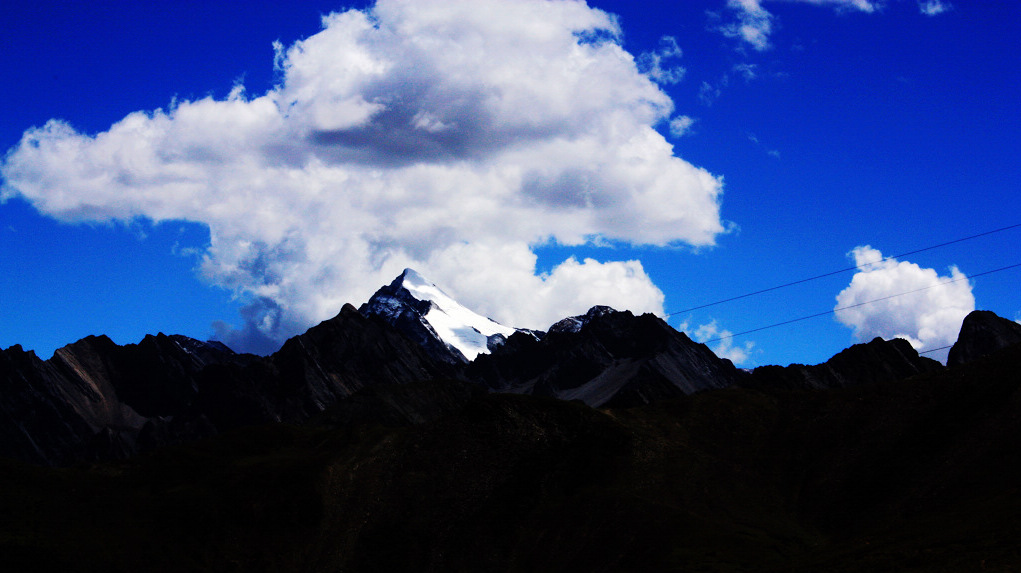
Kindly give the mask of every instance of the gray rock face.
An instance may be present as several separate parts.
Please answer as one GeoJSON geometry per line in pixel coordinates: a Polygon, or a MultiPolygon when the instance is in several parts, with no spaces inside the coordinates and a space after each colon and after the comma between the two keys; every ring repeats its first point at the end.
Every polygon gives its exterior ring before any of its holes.
{"type": "Polygon", "coordinates": [[[198,375],[209,363],[244,360],[222,345],[212,345],[184,337],[148,336],[136,345],[118,346],[105,336],[90,336],[57,350],[51,359],[43,362],[33,353],[14,346],[0,353],[0,426],[0,455],[56,466],[79,459],[114,456],[132,450],[138,435],[151,418],[178,414],[190,404],[196,393],[198,375]]]}
{"type": "Polygon", "coordinates": [[[908,342],[902,339],[884,340],[878,337],[868,343],[855,345],[837,354],[824,363],[810,366],[795,364],[786,367],[776,366],[757,367],[743,384],[757,388],[790,389],[817,389],[840,388],[864,384],[890,382],[923,373],[940,371],[944,368],[939,362],[919,355],[908,342]]]}
{"type": "Polygon", "coordinates": [[[955,366],[966,363],[1006,347],[1021,343],[1021,324],[1003,318],[990,311],[973,311],[963,321],[958,340],[949,351],[947,366],[955,366]]]}
{"type": "MultiPolygon", "coordinates": [[[[93,436],[92,427],[65,399],[61,388],[66,382],[52,365],[39,359],[32,351],[26,351],[16,345],[0,352],[0,455],[37,463],[51,465],[79,456],[83,449],[82,441],[93,436]]],[[[83,402],[92,397],[72,386],[69,391],[80,395],[83,402]]],[[[93,396],[99,401],[103,397],[93,396]]]]}

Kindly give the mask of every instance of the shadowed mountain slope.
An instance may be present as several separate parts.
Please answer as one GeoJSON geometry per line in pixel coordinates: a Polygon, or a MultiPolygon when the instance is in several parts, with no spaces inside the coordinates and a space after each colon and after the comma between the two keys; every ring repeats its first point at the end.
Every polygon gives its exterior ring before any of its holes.
{"type": "Polygon", "coordinates": [[[1013,346],[953,370],[928,373],[907,380],[826,390],[765,391],[737,388],[713,390],[640,407],[601,412],[580,404],[529,396],[454,392],[447,407],[415,425],[362,423],[350,416],[355,402],[399,410],[430,384],[367,387],[325,413],[327,426],[277,424],[232,431],[212,439],[121,462],[57,471],[3,461],[0,481],[0,549],[8,565],[22,571],[383,571],[926,571],[1011,570],[1021,565],[1021,456],[1021,346],[1013,346]]]}
{"type": "Polygon", "coordinates": [[[9,438],[0,443],[0,454],[48,464],[59,464],[82,458],[116,456],[133,450],[135,437],[150,418],[178,413],[188,406],[196,397],[199,375],[207,365],[218,363],[241,364],[257,357],[237,355],[220,344],[199,342],[183,336],[147,336],[138,344],[118,346],[105,336],[91,336],[57,350],[51,359],[44,361],[15,345],[0,354],[0,407],[6,414],[0,418],[0,431],[9,438]]]}
{"type": "Polygon", "coordinates": [[[181,336],[148,336],[136,345],[117,346],[108,337],[88,337],[58,350],[48,362],[16,346],[0,352],[0,437],[0,455],[50,465],[60,465],[85,459],[125,457],[137,451],[208,436],[238,426],[272,422],[305,420],[366,385],[404,383],[454,375],[456,370],[431,358],[423,349],[380,320],[367,318],[347,304],[337,316],[290,340],[273,356],[237,355],[221,344],[201,342],[181,336]]]}
{"type": "Polygon", "coordinates": [[[594,307],[588,314],[558,322],[541,340],[525,334],[515,334],[489,355],[481,355],[466,368],[466,375],[496,391],[550,396],[567,400],[579,400],[591,406],[630,406],[683,395],[706,389],[727,387],[737,382],[742,375],[730,361],[716,357],[705,345],[696,343],[649,313],[637,317],[628,311],[618,312],[606,307],[594,307]]]}

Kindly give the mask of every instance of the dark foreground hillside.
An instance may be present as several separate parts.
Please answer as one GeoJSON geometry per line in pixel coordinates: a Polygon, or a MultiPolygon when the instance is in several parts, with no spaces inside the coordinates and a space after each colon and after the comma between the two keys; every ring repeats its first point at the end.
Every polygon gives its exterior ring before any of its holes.
{"type": "Polygon", "coordinates": [[[519,395],[486,394],[456,382],[369,389],[305,426],[275,425],[241,428],[210,439],[123,461],[54,470],[9,461],[0,464],[0,551],[7,571],[1021,571],[1021,347],[1015,346],[959,367],[898,382],[829,390],[714,390],[632,409],[601,411],[576,403],[519,395]]]}

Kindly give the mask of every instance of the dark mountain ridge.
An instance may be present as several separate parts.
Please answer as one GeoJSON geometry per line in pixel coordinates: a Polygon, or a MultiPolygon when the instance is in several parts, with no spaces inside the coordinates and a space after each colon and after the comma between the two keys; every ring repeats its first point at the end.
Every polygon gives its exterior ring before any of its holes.
{"type": "Polygon", "coordinates": [[[947,366],[955,366],[972,361],[997,350],[1021,343],[1021,324],[998,316],[990,311],[974,311],[967,316],[963,322],[958,340],[949,351],[947,366]]]}
{"type": "MultiPolygon", "coordinates": [[[[469,323],[505,328],[462,308],[410,268],[374,295],[360,311],[346,304],[338,315],[293,338],[272,356],[237,355],[223,344],[161,334],[121,347],[104,336],[91,336],[59,349],[47,362],[15,346],[0,353],[0,455],[48,465],[63,465],[79,460],[120,458],[159,447],[205,437],[236,427],[278,422],[303,423],[367,387],[411,384],[439,379],[466,381],[488,391],[535,395],[582,402],[591,407],[632,407],[712,389],[736,386],[761,389],[828,389],[892,381],[941,370],[943,366],[916,353],[907,342],[875,340],[845,350],[821,365],[762,366],[749,374],[650,314],[638,316],[601,306],[554,323],[547,332],[513,331],[469,363],[423,319],[437,302],[417,299],[408,288],[438,300],[469,323]]],[[[952,354],[957,361],[1008,345],[1021,327],[989,313],[975,312],[964,323],[961,339],[952,354]]],[[[435,411],[427,393],[410,410],[435,411]]]]}
{"type": "Polygon", "coordinates": [[[774,366],[764,366],[755,368],[748,379],[742,380],[741,384],[752,388],[775,389],[817,389],[840,388],[864,384],[886,382],[903,379],[920,374],[941,371],[944,367],[939,362],[919,355],[905,339],[886,340],[876,338],[868,343],[855,345],[838,353],[824,363],[810,366],[793,364],[786,367],[774,366]]]}
{"type": "Polygon", "coordinates": [[[906,379],[826,389],[715,389],[626,409],[593,409],[582,404],[535,396],[487,393],[471,382],[444,381],[366,386],[306,425],[270,424],[229,431],[208,439],[116,462],[57,471],[0,460],[0,553],[10,569],[21,571],[760,571],[1012,571],[1021,566],[1021,494],[1021,345],[1014,345],[953,369],[929,372],[906,379]],[[421,394],[445,396],[438,410],[420,411],[421,394]]]}
{"type": "Polygon", "coordinates": [[[0,352],[0,386],[3,390],[0,406],[4,414],[0,420],[0,433],[9,437],[3,443],[4,455],[47,464],[62,464],[78,459],[108,456],[102,449],[103,442],[127,442],[118,446],[132,450],[134,440],[151,419],[178,413],[194,400],[198,390],[199,378],[206,366],[218,363],[245,363],[258,357],[237,355],[220,344],[201,342],[179,336],[160,335],[147,336],[138,344],[118,346],[105,336],[90,336],[57,350],[51,359],[42,362],[34,353],[15,346],[0,352]]]}
{"type": "Polygon", "coordinates": [[[8,568],[21,571],[481,571],[901,571],[1017,570],[1021,559],[1021,343],[1011,343],[1013,328],[994,315],[969,315],[959,339],[958,363],[950,368],[918,355],[905,340],[876,340],[848,348],[822,364],[740,370],[656,317],[599,307],[553,324],[548,333],[516,332],[467,364],[449,360],[381,316],[345,305],[336,316],[291,339],[272,356],[237,355],[222,345],[160,334],[121,348],[105,337],[89,337],[60,349],[46,362],[16,346],[0,352],[0,551],[8,568]]]}
{"type": "Polygon", "coordinates": [[[466,368],[466,376],[498,392],[524,393],[581,401],[593,407],[637,405],[712,388],[723,388],[737,383],[742,375],[729,360],[717,358],[705,345],[695,343],[650,313],[636,317],[628,311],[618,312],[606,307],[594,307],[585,315],[565,319],[556,323],[542,339],[520,333],[511,336],[505,344],[488,355],[481,355],[466,368]]]}
{"type": "Polygon", "coordinates": [[[118,346],[105,336],[89,337],[57,350],[47,362],[16,346],[0,352],[0,435],[6,437],[0,445],[0,455],[48,465],[62,465],[78,460],[124,457],[138,451],[208,436],[238,426],[277,422],[302,422],[364,386],[382,383],[406,383],[456,375],[455,368],[429,355],[424,349],[382,321],[364,316],[347,304],[338,315],[287,341],[279,351],[268,357],[236,354],[221,344],[203,342],[179,336],[148,336],[136,345],[118,346]]]}

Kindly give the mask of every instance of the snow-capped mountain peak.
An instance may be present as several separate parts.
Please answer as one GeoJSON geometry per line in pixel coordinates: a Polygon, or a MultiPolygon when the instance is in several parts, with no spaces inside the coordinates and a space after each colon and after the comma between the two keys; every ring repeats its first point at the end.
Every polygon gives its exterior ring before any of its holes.
{"type": "Polygon", "coordinates": [[[428,349],[436,351],[437,343],[451,354],[455,361],[472,361],[481,353],[488,353],[490,344],[513,334],[516,329],[502,325],[463,306],[413,269],[405,269],[403,273],[389,285],[380,289],[360,310],[363,314],[380,316],[403,331],[428,349]]]}

